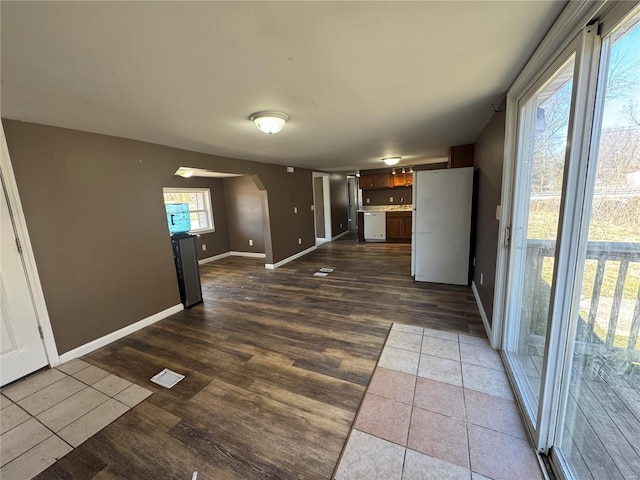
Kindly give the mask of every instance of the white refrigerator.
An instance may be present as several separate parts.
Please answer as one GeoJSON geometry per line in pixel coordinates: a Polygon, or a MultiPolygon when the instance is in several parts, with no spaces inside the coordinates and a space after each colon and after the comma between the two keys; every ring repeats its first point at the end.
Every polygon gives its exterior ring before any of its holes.
{"type": "Polygon", "coordinates": [[[462,285],[468,285],[473,187],[473,167],[418,171],[414,173],[413,198],[412,267],[412,273],[417,281],[462,285]]]}

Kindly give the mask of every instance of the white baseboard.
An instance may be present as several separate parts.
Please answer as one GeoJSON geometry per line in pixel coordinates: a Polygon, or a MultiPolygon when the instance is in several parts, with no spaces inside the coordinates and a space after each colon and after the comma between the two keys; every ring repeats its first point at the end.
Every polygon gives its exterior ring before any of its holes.
{"type": "Polygon", "coordinates": [[[476,286],[475,281],[472,281],[471,287],[481,316],[485,329],[488,338],[491,344],[492,348],[498,348],[492,344],[492,331],[485,311],[476,286]]]}
{"type": "Polygon", "coordinates": [[[265,264],[265,269],[274,269],[279,267],[294,260],[303,256],[311,252],[312,251],[317,249],[317,246],[312,246],[312,247],[297,253],[278,262],[274,264],[265,264]]]}
{"type": "Polygon", "coordinates": [[[348,229],[347,231],[341,233],[331,238],[333,239],[330,240],[334,241],[348,234],[349,233],[348,229]]]}
{"type": "Polygon", "coordinates": [[[209,257],[202,259],[201,258],[198,262],[200,265],[215,261],[220,259],[225,258],[231,255],[231,252],[227,252],[220,254],[209,257]]]}
{"type": "Polygon", "coordinates": [[[232,251],[228,253],[232,256],[236,256],[254,258],[266,258],[266,254],[264,253],[246,252],[232,251]]]}
{"type": "Polygon", "coordinates": [[[234,251],[230,251],[224,253],[202,259],[198,261],[199,265],[205,264],[211,262],[225,258],[229,256],[235,256],[255,258],[266,258],[266,253],[246,252],[234,251]]]}
{"type": "Polygon", "coordinates": [[[82,356],[139,330],[167,317],[183,310],[184,308],[182,303],[180,303],[146,318],[92,341],[67,352],[59,356],[60,363],[64,363],[71,360],[82,356]]]}

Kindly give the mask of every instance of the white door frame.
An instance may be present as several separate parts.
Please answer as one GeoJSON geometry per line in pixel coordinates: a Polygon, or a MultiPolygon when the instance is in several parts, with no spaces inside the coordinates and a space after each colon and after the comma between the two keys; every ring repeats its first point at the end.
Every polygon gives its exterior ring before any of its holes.
{"type": "MultiPolygon", "coordinates": [[[[330,181],[329,183],[330,174],[321,172],[312,172],[312,183],[314,191],[314,202],[315,200],[315,178],[322,177],[323,181],[323,200],[324,210],[325,232],[325,237],[318,237],[316,232],[316,244],[332,241],[331,213],[330,190],[330,181]]],[[[315,218],[314,220],[314,229],[315,227],[315,218]]],[[[314,211],[314,217],[315,215],[315,209],[314,211]]]]}
{"type": "Polygon", "coordinates": [[[42,331],[45,350],[50,366],[58,365],[60,360],[41,284],[22,206],[4,132],[4,128],[0,119],[0,170],[6,190],[9,208],[12,215],[17,236],[20,242],[27,280],[31,292],[38,323],[42,331]]]}

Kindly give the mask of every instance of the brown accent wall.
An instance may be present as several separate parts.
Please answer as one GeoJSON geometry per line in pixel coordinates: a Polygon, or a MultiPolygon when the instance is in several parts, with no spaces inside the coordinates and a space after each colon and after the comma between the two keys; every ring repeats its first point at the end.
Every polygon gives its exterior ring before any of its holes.
{"type": "Polygon", "coordinates": [[[331,174],[329,179],[330,185],[330,196],[331,214],[332,236],[334,237],[348,230],[348,207],[349,209],[348,196],[347,179],[345,175],[339,174],[331,174]]]}
{"type": "MultiPolygon", "coordinates": [[[[262,172],[259,176],[266,188],[268,197],[270,236],[272,244],[273,255],[270,259],[268,247],[266,263],[276,263],[299,252],[315,246],[314,212],[310,209],[313,204],[312,174],[310,170],[296,168],[294,173],[286,173],[285,166],[276,166],[276,171],[270,170],[262,172]],[[302,244],[298,245],[298,238],[302,238],[302,244]],[[294,207],[297,207],[297,213],[294,213],[294,207]]],[[[265,230],[266,239],[269,239],[269,233],[265,230]]]]}
{"type": "Polygon", "coordinates": [[[396,188],[376,189],[366,189],[362,190],[363,206],[386,205],[408,205],[412,204],[412,187],[394,187],[396,188]],[[390,198],[394,198],[391,203],[390,198]],[[368,198],[370,202],[366,202],[368,198]]]}
{"type": "Polygon", "coordinates": [[[263,221],[264,216],[261,196],[261,192],[256,185],[251,176],[243,176],[239,177],[227,178],[223,180],[227,209],[229,248],[232,251],[260,253],[265,253],[265,235],[263,221]],[[253,240],[253,246],[249,246],[249,239],[253,240]]]}
{"type": "Polygon", "coordinates": [[[314,212],[316,232],[316,238],[324,238],[326,234],[325,232],[324,189],[323,177],[314,177],[313,181],[314,183],[314,212]]]}
{"type": "MultiPolygon", "coordinates": [[[[478,175],[477,217],[476,232],[474,281],[485,312],[491,325],[493,310],[493,304],[495,285],[495,274],[499,228],[499,223],[495,216],[496,208],[501,202],[501,196],[505,134],[505,112],[501,111],[494,114],[477,139],[475,145],[475,163],[478,175]],[[481,272],[483,276],[483,285],[479,284],[481,272]]],[[[505,110],[503,105],[497,110],[505,110]]]]}
{"type": "Polygon", "coordinates": [[[197,238],[197,253],[200,260],[230,251],[229,240],[229,234],[227,222],[227,211],[223,181],[221,178],[211,178],[195,177],[185,178],[178,176],[173,176],[164,187],[189,188],[209,188],[210,190],[215,232],[199,234],[197,238]],[[206,250],[203,250],[203,245],[206,245],[206,250]]]}
{"type": "Polygon", "coordinates": [[[59,353],[63,353],[180,303],[161,189],[171,182],[178,167],[187,166],[223,172],[257,176],[264,187],[263,202],[268,198],[268,213],[264,218],[266,263],[275,263],[315,245],[311,170],[298,169],[290,175],[284,167],[198,153],[116,137],[3,119],[8,146],[59,353]],[[293,205],[298,206],[298,214],[293,213],[293,205]]]}

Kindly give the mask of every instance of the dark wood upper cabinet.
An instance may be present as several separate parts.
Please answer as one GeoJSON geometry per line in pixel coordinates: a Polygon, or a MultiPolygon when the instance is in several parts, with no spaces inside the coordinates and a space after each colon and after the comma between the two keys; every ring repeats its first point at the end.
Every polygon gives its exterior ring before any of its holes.
{"type": "Polygon", "coordinates": [[[374,188],[388,188],[392,186],[391,183],[391,175],[389,174],[376,174],[378,175],[374,175],[374,188]]]}
{"type": "Polygon", "coordinates": [[[413,185],[413,173],[397,173],[394,175],[392,175],[392,187],[405,187],[413,185]]]}
{"type": "Polygon", "coordinates": [[[362,175],[359,179],[359,187],[362,189],[369,189],[374,188],[374,181],[375,175],[362,175]]]}
{"type": "Polygon", "coordinates": [[[389,174],[372,174],[368,175],[362,175],[359,180],[359,187],[362,189],[377,189],[388,188],[392,186],[391,175],[389,174]]]}
{"type": "Polygon", "coordinates": [[[474,144],[470,144],[466,145],[454,146],[449,148],[448,163],[448,168],[473,167],[474,165],[474,144]]]}
{"type": "Polygon", "coordinates": [[[404,186],[406,185],[406,174],[402,173],[396,173],[396,174],[392,176],[393,187],[404,186]]]}
{"type": "Polygon", "coordinates": [[[396,173],[395,175],[389,174],[372,174],[362,175],[359,180],[359,189],[378,189],[398,187],[405,187],[413,185],[413,173],[396,173]]]}

